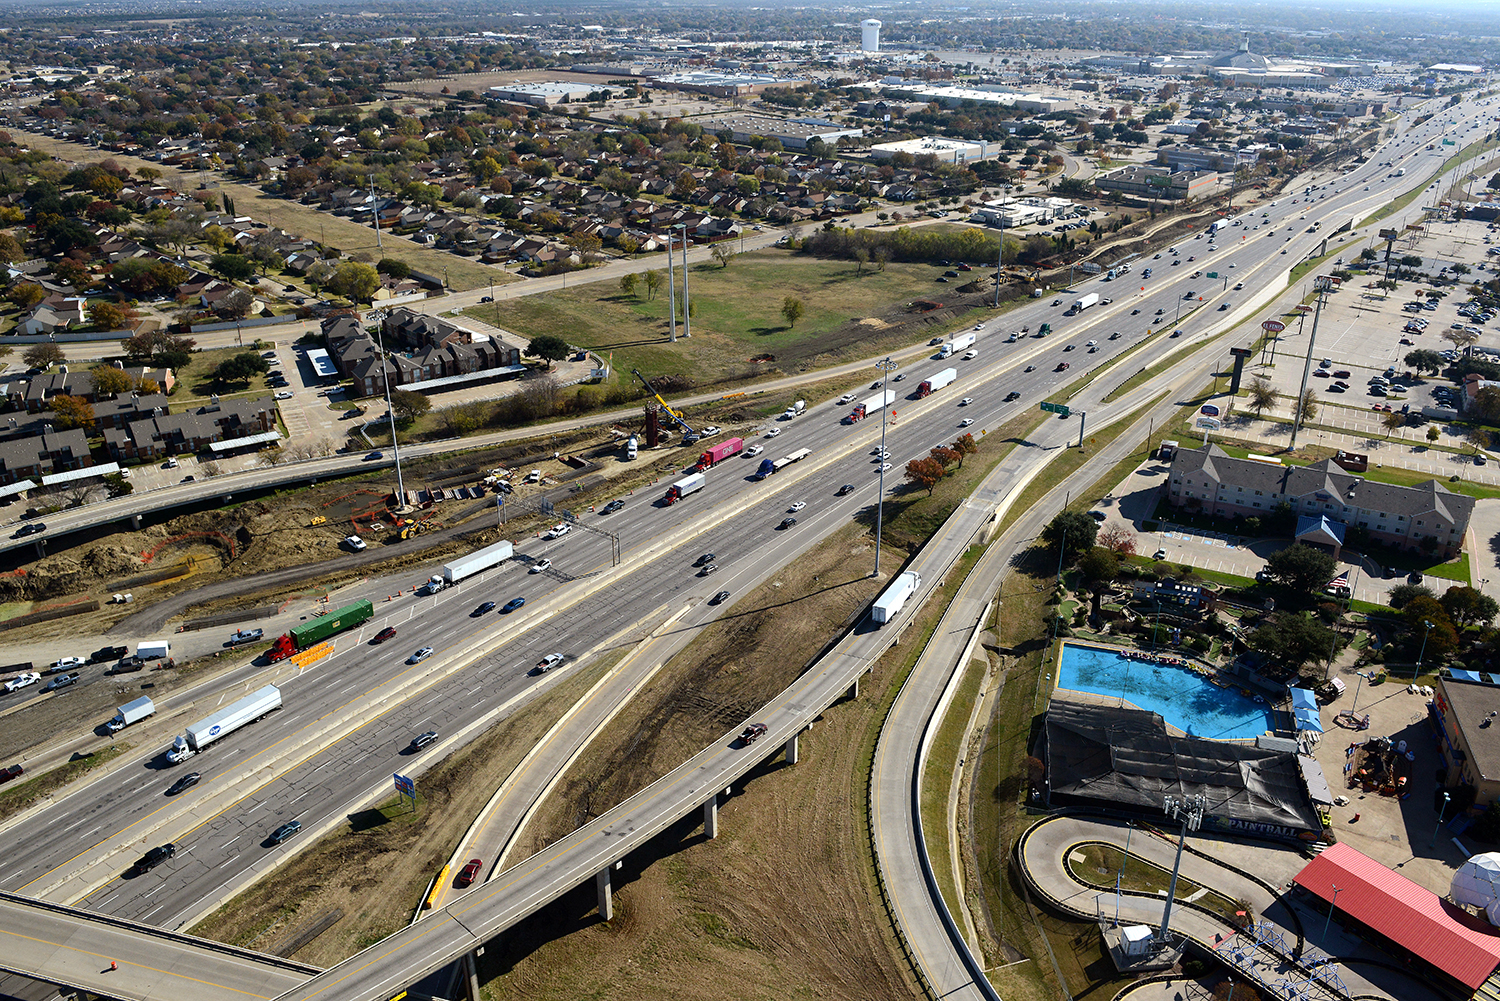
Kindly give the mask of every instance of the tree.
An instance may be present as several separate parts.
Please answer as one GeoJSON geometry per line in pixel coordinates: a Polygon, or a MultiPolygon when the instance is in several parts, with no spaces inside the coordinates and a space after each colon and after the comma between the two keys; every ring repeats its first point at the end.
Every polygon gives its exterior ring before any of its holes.
{"type": "Polygon", "coordinates": [[[619,281],[619,286],[623,294],[633,297],[636,296],[639,285],[639,274],[632,272],[622,275],[619,281]]]}
{"type": "Polygon", "coordinates": [[[1470,353],[1472,347],[1479,339],[1479,335],[1465,329],[1450,329],[1443,332],[1442,337],[1452,343],[1466,355],[1470,353]]]}
{"type": "Polygon", "coordinates": [[[786,296],[781,304],[780,313],[786,319],[788,328],[794,327],[797,320],[802,317],[805,311],[805,303],[794,296],[786,296]]]}
{"type": "Polygon", "coordinates": [[[122,349],[128,358],[161,367],[180,369],[187,365],[196,342],[190,338],[175,336],[164,330],[144,331],[122,341],[122,349]]]}
{"type": "Polygon", "coordinates": [[[571,350],[568,344],[562,337],[552,334],[543,334],[532,339],[522,354],[531,357],[537,357],[547,361],[547,370],[551,371],[552,363],[566,358],[571,350]]]}
{"type": "Polygon", "coordinates": [[[355,261],[343,261],[337,267],[327,283],[327,288],[336,294],[344,296],[353,302],[370,301],[374,293],[380,286],[381,281],[379,273],[370,265],[355,261]]]}
{"type": "Polygon", "coordinates": [[[42,342],[30,346],[23,351],[22,360],[31,368],[44,370],[63,361],[65,357],[64,353],[58,345],[52,342],[42,342]]]}
{"type": "Polygon", "coordinates": [[[1324,587],[1334,576],[1337,564],[1331,555],[1304,543],[1298,542],[1286,548],[1271,554],[1266,561],[1267,571],[1273,579],[1290,589],[1311,594],[1324,587]]]}
{"type": "Polygon", "coordinates": [[[1302,394],[1297,407],[1298,412],[1296,416],[1304,423],[1314,420],[1318,413],[1318,402],[1314,390],[1308,389],[1302,394]]]}
{"type": "Polygon", "coordinates": [[[255,302],[254,296],[244,289],[236,288],[220,300],[216,312],[227,317],[235,319],[241,319],[249,313],[255,302]]]}
{"type": "Polygon", "coordinates": [[[956,439],[947,447],[958,455],[957,463],[961,470],[965,456],[977,453],[977,446],[971,433],[965,433],[956,439]]]}
{"type": "Polygon", "coordinates": [[[1384,415],[1381,422],[1387,431],[1387,438],[1389,438],[1391,432],[1405,426],[1407,418],[1406,414],[1397,411],[1393,411],[1384,415]]]}
{"type": "Polygon", "coordinates": [[[642,276],[647,293],[648,300],[654,299],[662,287],[665,283],[665,279],[659,270],[649,270],[642,276]]]}
{"type": "Polygon", "coordinates": [[[1118,574],[1120,563],[1119,555],[1113,550],[1103,546],[1096,545],[1087,551],[1077,562],[1076,567],[1085,585],[1092,591],[1103,590],[1118,574]]]}
{"type": "Polygon", "coordinates": [[[98,396],[117,396],[121,394],[130,392],[132,384],[131,376],[122,369],[109,364],[99,364],[90,369],[90,374],[93,380],[95,391],[98,396]]]}
{"type": "Polygon", "coordinates": [[[1428,371],[1435,374],[1441,371],[1449,363],[1439,352],[1427,349],[1414,349],[1406,354],[1403,358],[1404,364],[1418,372],[1428,371]]]}
{"type": "Polygon", "coordinates": [[[255,262],[244,255],[236,254],[220,253],[213,256],[210,261],[210,266],[218,273],[231,281],[245,281],[253,277],[255,270],[255,262]]]}
{"type": "Polygon", "coordinates": [[[269,371],[269,363],[259,352],[245,351],[234,355],[220,363],[214,371],[214,381],[225,384],[236,382],[248,383],[254,376],[269,371]]]}
{"type": "Polygon", "coordinates": [[[19,282],[10,290],[8,297],[18,308],[24,311],[29,311],[35,307],[48,295],[41,285],[31,282],[19,282]]]}
{"type": "Polygon", "coordinates": [[[394,389],[390,392],[392,410],[400,426],[408,426],[418,418],[426,414],[431,408],[431,400],[424,394],[408,390],[394,389]]]}
{"type": "Polygon", "coordinates": [[[1042,538],[1051,545],[1063,544],[1064,548],[1064,560],[1075,561],[1095,545],[1098,532],[1098,523],[1082,511],[1065,510],[1056,515],[1043,530],[1042,538]]]}
{"type": "Polygon", "coordinates": [[[1456,648],[1458,643],[1457,631],[1445,608],[1435,599],[1428,597],[1419,597],[1406,604],[1402,611],[1402,616],[1410,630],[1409,641],[1414,648],[1425,643],[1425,654],[1435,657],[1441,657],[1456,648]]]}
{"type": "Polygon", "coordinates": [[[122,473],[116,472],[102,476],[102,482],[111,497],[117,497],[127,495],[133,492],[133,485],[130,480],[126,479],[122,473]]]}
{"type": "Polygon", "coordinates": [[[383,258],[374,265],[377,272],[397,280],[403,280],[411,277],[412,270],[410,266],[400,260],[388,258],[383,258]]]}
{"type": "Polygon", "coordinates": [[[86,311],[89,321],[99,331],[110,331],[126,329],[133,320],[132,311],[122,305],[101,300],[97,300],[89,303],[86,311]]]}
{"type": "Polygon", "coordinates": [[[935,487],[943,478],[946,474],[945,468],[941,462],[933,458],[918,458],[908,462],[905,468],[904,477],[917,486],[926,488],[930,497],[935,487]]]}
{"type": "Polygon", "coordinates": [[[1108,549],[1122,556],[1134,555],[1137,550],[1135,533],[1129,529],[1116,525],[1105,526],[1099,533],[1097,539],[1098,545],[1108,549]]]}
{"type": "Polygon", "coordinates": [[[1489,433],[1483,429],[1479,428],[1469,428],[1466,433],[1466,438],[1476,454],[1489,448],[1491,443],[1491,437],[1489,433]]]}
{"type": "Polygon", "coordinates": [[[1463,626],[1488,626],[1500,612],[1500,605],[1492,598],[1469,586],[1455,586],[1449,588],[1438,601],[1453,622],[1463,626]]]}
{"type": "Polygon", "coordinates": [[[1442,434],[1436,426],[1430,426],[1427,431],[1425,437],[1430,442],[1436,442],[1442,434]]]}
{"type": "Polygon", "coordinates": [[[482,425],[485,415],[486,409],[484,404],[477,402],[468,402],[450,405],[437,411],[436,416],[447,431],[456,436],[462,436],[470,433],[482,425]]]}
{"type": "Polygon", "coordinates": [[[1257,375],[1248,386],[1248,406],[1256,412],[1257,417],[1261,417],[1264,411],[1274,407],[1280,395],[1263,376],[1257,375]]]}
{"type": "Polygon", "coordinates": [[[64,394],[60,394],[51,399],[50,404],[54,414],[53,424],[60,430],[68,430],[77,428],[92,429],[95,421],[93,406],[85,398],[64,394]]]}
{"type": "Polygon", "coordinates": [[[1395,585],[1388,593],[1387,598],[1389,606],[1396,610],[1400,610],[1413,601],[1419,598],[1434,598],[1434,592],[1426,586],[1407,583],[1395,585]]]}
{"type": "Polygon", "coordinates": [[[1335,642],[1334,633],[1318,619],[1300,612],[1280,612],[1249,634],[1248,641],[1251,648],[1266,654],[1281,667],[1296,672],[1308,661],[1327,654],[1335,642]]]}
{"type": "Polygon", "coordinates": [[[721,241],[713,245],[710,253],[713,259],[723,268],[727,269],[728,265],[736,255],[736,253],[727,242],[721,241]]]}

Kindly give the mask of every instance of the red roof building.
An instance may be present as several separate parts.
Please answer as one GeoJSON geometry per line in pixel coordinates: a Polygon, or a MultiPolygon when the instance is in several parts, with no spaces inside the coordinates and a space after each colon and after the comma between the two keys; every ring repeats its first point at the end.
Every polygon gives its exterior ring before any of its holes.
{"type": "Polygon", "coordinates": [[[1452,980],[1474,992],[1500,967],[1500,930],[1418,885],[1345,844],[1330,845],[1295,877],[1295,884],[1325,902],[1332,902],[1337,887],[1336,918],[1356,921],[1399,952],[1404,951],[1452,980]]]}

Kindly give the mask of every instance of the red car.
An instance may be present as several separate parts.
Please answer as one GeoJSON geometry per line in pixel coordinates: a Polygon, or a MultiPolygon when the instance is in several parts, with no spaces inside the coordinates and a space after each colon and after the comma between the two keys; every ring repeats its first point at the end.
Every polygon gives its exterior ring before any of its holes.
{"type": "Polygon", "coordinates": [[[1060,372],[1068,370],[1070,368],[1070,364],[1066,362],[1060,362],[1055,369],[1055,371],[1060,372]]]}
{"type": "Polygon", "coordinates": [[[374,644],[379,644],[397,636],[397,630],[393,627],[386,627],[376,634],[372,641],[374,644]]]}
{"type": "Polygon", "coordinates": [[[470,886],[482,869],[482,859],[475,858],[468,861],[456,878],[455,886],[470,886]]]}

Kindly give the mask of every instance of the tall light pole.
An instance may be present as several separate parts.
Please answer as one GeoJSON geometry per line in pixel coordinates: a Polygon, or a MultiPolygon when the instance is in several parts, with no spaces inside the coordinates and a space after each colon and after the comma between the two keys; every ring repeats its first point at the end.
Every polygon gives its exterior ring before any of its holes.
{"type": "Polygon", "coordinates": [[[1442,797],[1442,803],[1432,838],[1429,844],[1429,850],[1434,849],[1436,838],[1441,828],[1443,821],[1443,816],[1447,806],[1450,801],[1450,794],[1444,790],[1442,797]]]}
{"type": "Polygon", "coordinates": [[[686,224],[679,224],[682,230],[681,237],[682,261],[681,267],[683,290],[683,335],[685,339],[691,337],[690,322],[690,301],[688,271],[688,260],[687,253],[688,237],[686,231],[686,224]]]}
{"type": "Polygon", "coordinates": [[[1188,830],[1197,831],[1201,825],[1206,806],[1206,797],[1200,793],[1183,797],[1167,796],[1164,801],[1164,810],[1171,818],[1182,821],[1174,866],[1166,898],[1160,932],[1161,941],[1165,944],[1170,937],[1169,924],[1186,836],[1188,830]]]}
{"type": "Polygon", "coordinates": [[[673,244],[672,227],[668,226],[666,230],[667,248],[666,252],[669,287],[669,341],[673,343],[677,342],[676,310],[675,285],[673,263],[673,244]]]}
{"type": "Polygon", "coordinates": [[[1424,626],[1425,628],[1423,640],[1420,650],[1418,660],[1414,669],[1413,680],[1419,675],[1425,654],[1425,647],[1431,630],[1435,625],[1429,621],[1424,620],[1424,626]]]}
{"type": "Polygon", "coordinates": [[[1326,278],[1319,277],[1315,283],[1317,301],[1312,328],[1308,341],[1304,370],[1298,394],[1293,403],[1293,427],[1288,451],[1295,451],[1297,436],[1303,417],[1303,401],[1306,397],[1319,320],[1330,284],[1326,278]]]}
{"type": "Polygon", "coordinates": [[[380,357],[385,399],[387,403],[396,473],[398,478],[397,510],[403,509],[406,505],[404,482],[401,470],[397,431],[389,384],[389,360],[386,356],[383,346],[383,322],[385,310],[371,311],[367,318],[376,320],[376,331],[380,357]]]}
{"type": "Polygon", "coordinates": [[[377,249],[383,251],[378,213],[378,201],[375,195],[373,179],[373,173],[369,177],[369,186],[372,209],[372,219],[376,237],[377,237],[377,249]]]}
{"type": "Polygon", "coordinates": [[[873,576],[878,578],[879,573],[883,520],[884,486],[884,474],[886,461],[886,389],[890,372],[899,367],[889,356],[876,363],[876,367],[883,372],[881,387],[881,456],[878,480],[877,515],[877,532],[875,562],[873,576]]]}
{"type": "MultiPolygon", "coordinates": [[[[1326,943],[1329,928],[1332,916],[1336,907],[1337,896],[1341,889],[1336,884],[1331,884],[1333,889],[1333,896],[1328,914],[1325,920],[1325,926],[1321,937],[1321,941],[1326,943]]],[[[1328,951],[1325,946],[1323,951],[1328,951]]]]}

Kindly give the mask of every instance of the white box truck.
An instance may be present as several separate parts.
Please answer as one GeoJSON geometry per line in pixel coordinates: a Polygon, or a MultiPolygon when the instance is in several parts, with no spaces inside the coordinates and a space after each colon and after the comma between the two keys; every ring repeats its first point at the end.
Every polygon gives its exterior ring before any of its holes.
{"type": "Polygon", "coordinates": [[[1098,293],[1089,293],[1074,302],[1071,307],[1067,310],[1067,315],[1074,315],[1100,302],[1100,297],[1098,293]]]}
{"type": "Polygon", "coordinates": [[[431,576],[424,586],[429,594],[437,592],[481,571],[491,568],[512,557],[514,551],[512,543],[508,541],[502,541],[483,548],[444,566],[440,572],[431,576]]]}
{"type": "Polygon", "coordinates": [[[954,335],[952,339],[943,345],[940,351],[940,357],[946,358],[973,346],[976,342],[977,336],[974,332],[954,335]]]}
{"type": "Polygon", "coordinates": [[[921,582],[921,576],[915,571],[905,571],[897,576],[884,592],[877,598],[872,608],[872,620],[877,624],[884,624],[892,620],[900,611],[906,602],[915,592],[921,582]]]}
{"type": "Polygon", "coordinates": [[[670,486],[664,497],[664,502],[670,506],[690,494],[702,489],[706,482],[705,473],[697,472],[675,482],[670,486]]]}
{"type": "Polygon", "coordinates": [[[268,685],[188,727],[185,734],[177,737],[167,755],[167,763],[175,765],[202,751],[212,743],[282,707],[282,698],[279,689],[273,685],[268,685]]]}
{"type": "Polygon", "coordinates": [[[106,725],[111,732],[117,732],[134,723],[154,715],[156,710],[150,697],[142,697],[118,707],[116,716],[109,720],[106,725]]]}
{"type": "Polygon", "coordinates": [[[138,642],[136,656],[142,661],[169,659],[171,655],[170,642],[165,640],[150,640],[138,642]]]}

